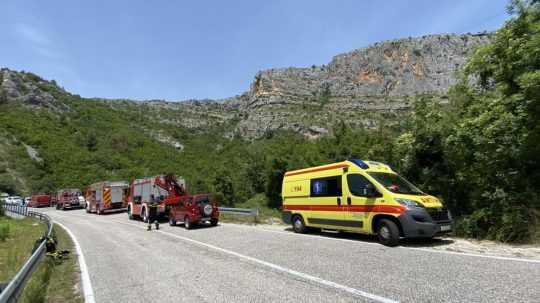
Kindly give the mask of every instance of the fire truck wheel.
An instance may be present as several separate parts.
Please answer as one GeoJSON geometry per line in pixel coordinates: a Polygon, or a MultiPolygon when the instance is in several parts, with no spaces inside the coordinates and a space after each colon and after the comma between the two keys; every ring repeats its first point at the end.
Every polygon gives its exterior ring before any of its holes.
{"type": "Polygon", "coordinates": [[[86,209],[85,207],[86,213],[90,213],[90,210],[89,205],[86,205],[86,209]]]}
{"type": "Polygon", "coordinates": [[[146,208],[143,208],[141,212],[142,216],[142,218],[143,222],[148,223],[148,216],[146,208]]]}
{"type": "Polygon", "coordinates": [[[192,228],[191,220],[190,220],[189,216],[186,216],[184,219],[184,225],[185,229],[189,229],[188,230],[192,228]]]}
{"type": "Polygon", "coordinates": [[[60,205],[58,204],[56,204],[56,209],[59,210],[60,209],[60,205]]]}
{"type": "Polygon", "coordinates": [[[176,226],[176,222],[173,216],[171,215],[169,219],[169,225],[172,226],[176,226]]]}
{"type": "Polygon", "coordinates": [[[133,220],[134,218],[130,207],[129,206],[127,210],[128,218],[129,220],[133,220]]]}
{"type": "Polygon", "coordinates": [[[211,219],[211,225],[213,226],[217,226],[218,224],[218,219],[211,219]]]}
{"type": "Polygon", "coordinates": [[[103,213],[100,205],[99,208],[98,206],[96,213],[97,211],[97,215],[102,215],[103,213]]]}

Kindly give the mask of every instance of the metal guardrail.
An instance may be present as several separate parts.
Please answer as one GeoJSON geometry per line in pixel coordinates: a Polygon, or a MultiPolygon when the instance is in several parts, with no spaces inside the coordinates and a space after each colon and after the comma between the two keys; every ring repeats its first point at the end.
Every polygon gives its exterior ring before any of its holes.
{"type": "Polygon", "coordinates": [[[251,216],[258,217],[259,215],[258,209],[252,209],[234,208],[220,207],[218,208],[220,213],[230,214],[247,216],[251,216]]]}
{"type": "Polygon", "coordinates": [[[48,216],[39,212],[31,211],[25,206],[9,204],[3,204],[2,206],[5,210],[22,216],[31,217],[35,217],[46,221],[48,226],[47,232],[41,240],[41,242],[37,248],[35,248],[32,254],[22,267],[11,280],[4,289],[0,289],[0,303],[12,303],[17,302],[29,278],[34,271],[35,270],[46,253],[46,246],[47,240],[51,235],[53,227],[53,220],[48,216]]]}

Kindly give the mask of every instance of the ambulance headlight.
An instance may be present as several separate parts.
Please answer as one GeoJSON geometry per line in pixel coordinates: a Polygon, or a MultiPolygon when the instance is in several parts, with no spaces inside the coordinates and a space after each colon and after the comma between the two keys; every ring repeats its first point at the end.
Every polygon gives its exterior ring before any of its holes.
{"type": "Polygon", "coordinates": [[[408,208],[423,208],[423,205],[415,201],[407,199],[397,198],[395,200],[402,205],[408,208]]]}

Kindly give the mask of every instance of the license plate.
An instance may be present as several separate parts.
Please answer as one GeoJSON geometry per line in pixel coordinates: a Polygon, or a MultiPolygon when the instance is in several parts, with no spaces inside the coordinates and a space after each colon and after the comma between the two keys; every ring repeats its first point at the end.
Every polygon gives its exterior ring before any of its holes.
{"type": "Polygon", "coordinates": [[[451,229],[451,225],[441,225],[440,228],[441,231],[450,231],[451,229]]]}

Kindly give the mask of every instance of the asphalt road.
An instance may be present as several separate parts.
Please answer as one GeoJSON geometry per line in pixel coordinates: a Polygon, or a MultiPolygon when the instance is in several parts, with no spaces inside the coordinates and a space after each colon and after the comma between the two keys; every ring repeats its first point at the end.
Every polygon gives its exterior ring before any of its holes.
{"type": "Polygon", "coordinates": [[[540,302],[540,262],[534,261],[479,257],[463,254],[451,254],[409,247],[389,248],[355,235],[336,237],[331,234],[299,235],[284,229],[270,229],[232,224],[221,224],[216,227],[203,227],[188,231],[181,227],[171,227],[162,223],[160,230],[146,231],[146,225],[137,221],[129,221],[125,213],[100,216],[86,213],[82,210],[63,211],[43,209],[50,216],[70,229],[80,243],[88,268],[96,302],[396,302],[540,302]]]}

